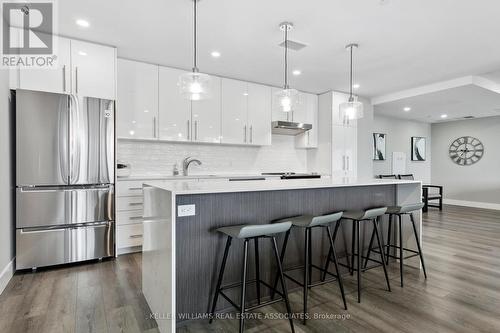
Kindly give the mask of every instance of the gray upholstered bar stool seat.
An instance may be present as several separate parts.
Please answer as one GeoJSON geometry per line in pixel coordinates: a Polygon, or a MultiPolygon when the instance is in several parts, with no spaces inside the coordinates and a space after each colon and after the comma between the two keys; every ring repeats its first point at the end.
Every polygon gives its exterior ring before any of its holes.
{"type": "MultiPolygon", "coordinates": [[[[320,216],[304,215],[282,219],[276,222],[288,222],[292,224],[292,228],[299,228],[304,229],[305,240],[304,253],[304,264],[297,266],[284,269],[284,276],[303,288],[303,323],[306,323],[307,314],[308,292],[310,288],[330,282],[334,281],[338,281],[339,288],[341,293],[345,309],[347,309],[346,301],[341,277],[331,231],[329,225],[340,220],[344,212],[337,212],[320,216]],[[313,264],[312,259],[312,239],[311,234],[313,228],[326,228],[329,244],[334,250],[332,256],[336,270],[335,274],[328,272],[321,267],[313,264]],[[315,283],[311,283],[312,268],[317,269],[325,274],[329,274],[332,278],[328,280],[315,283]],[[299,281],[286,273],[298,269],[303,269],[303,282],[299,281]]],[[[288,230],[285,235],[280,259],[282,266],[291,230],[288,230]]],[[[276,289],[278,282],[278,275],[274,284],[274,289],[276,289]]],[[[275,294],[272,294],[272,299],[275,294]]]]}
{"type": "MultiPolygon", "coordinates": [[[[389,263],[389,258],[399,259],[400,268],[400,279],[401,287],[403,287],[403,261],[412,257],[419,256],[424,274],[424,277],[427,278],[423,255],[413,213],[423,209],[425,205],[424,203],[416,203],[405,205],[388,207],[386,214],[389,214],[388,237],[387,245],[384,245],[386,251],[385,256],[387,266],[389,263]],[[403,241],[403,237],[402,230],[403,224],[402,216],[408,215],[412,224],[415,239],[417,246],[417,251],[403,247],[402,245],[403,241]],[[398,245],[394,242],[391,241],[392,237],[392,223],[394,217],[398,217],[398,245]],[[399,250],[399,255],[391,254],[390,249],[399,250]],[[404,257],[404,251],[412,253],[413,254],[404,257]]],[[[367,262],[372,251],[378,253],[377,249],[372,249],[372,244],[375,236],[372,232],[369,248],[364,266],[367,267],[367,262]]]]}
{"type": "MultiPolygon", "coordinates": [[[[370,259],[372,261],[382,264],[387,285],[388,290],[391,291],[387,270],[385,264],[385,260],[383,256],[382,244],[377,221],[380,217],[386,213],[388,207],[378,207],[364,210],[354,210],[345,212],[342,218],[342,221],[352,220],[352,232],[351,251],[350,255],[351,261],[349,264],[349,256],[347,256],[347,265],[339,263],[342,266],[349,268],[351,275],[356,271],[357,275],[358,302],[361,302],[361,272],[364,270],[361,265],[361,259],[363,256],[363,248],[360,239],[360,223],[365,222],[371,222],[373,225],[374,233],[377,237],[378,245],[382,257],[381,261],[370,259]],[[356,266],[355,263],[355,258],[356,260],[356,266]]],[[[324,269],[327,270],[330,260],[332,260],[332,247],[330,247],[329,255],[324,269]]],[[[335,240],[338,229],[337,227],[334,233],[333,240],[335,240]]],[[[324,273],[323,280],[326,277],[324,273]]]]}
{"type": "Polygon", "coordinates": [[[244,332],[244,321],[246,313],[258,308],[281,301],[285,302],[292,333],[295,332],[292,318],[292,314],[285,283],[279,254],[276,243],[275,235],[289,231],[292,225],[290,221],[280,223],[259,225],[242,225],[222,227],[216,230],[227,236],[226,244],[211,310],[210,323],[212,323],[219,295],[223,297],[240,312],[240,324],[239,333],[244,332]],[[259,258],[259,245],[258,240],[261,238],[270,238],[278,271],[278,275],[281,282],[281,292],[277,290],[267,283],[260,279],[259,258]],[[241,282],[232,284],[226,286],[222,286],[222,282],[226,265],[228,254],[233,238],[244,240],[244,244],[242,272],[241,282]],[[250,240],[254,240],[255,250],[255,272],[256,276],[255,280],[247,280],[247,273],[248,251],[248,244],[250,240]],[[246,307],[246,290],[247,284],[256,282],[258,304],[250,307],[246,307]],[[262,285],[268,287],[275,293],[282,297],[277,300],[273,300],[261,303],[260,286],[262,285]],[[225,294],[224,290],[230,289],[237,287],[241,287],[241,302],[239,306],[225,294]]]}

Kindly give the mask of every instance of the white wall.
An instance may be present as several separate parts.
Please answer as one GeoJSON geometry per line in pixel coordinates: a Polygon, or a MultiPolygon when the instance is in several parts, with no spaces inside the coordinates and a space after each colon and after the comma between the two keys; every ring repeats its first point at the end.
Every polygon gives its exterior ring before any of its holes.
{"type": "Polygon", "coordinates": [[[432,153],[433,157],[432,170],[432,182],[444,186],[444,195],[448,202],[454,204],[462,204],[489,208],[500,208],[500,117],[491,117],[478,119],[432,124],[432,153]],[[449,145],[457,138],[463,136],[472,136],[477,138],[483,143],[485,150],[483,158],[475,164],[470,166],[459,166],[452,162],[448,154],[449,145]],[[479,203],[496,204],[497,207],[490,205],[482,205],[479,203]]]}
{"type": "Polygon", "coordinates": [[[364,117],[357,121],[357,140],[358,144],[357,155],[357,176],[361,179],[372,178],[374,174],[373,171],[372,146],[372,136],[374,123],[374,114],[373,107],[368,100],[361,98],[358,100],[364,103],[364,117]]]}
{"type": "Polygon", "coordinates": [[[13,173],[12,166],[13,156],[11,146],[11,138],[13,127],[11,113],[9,109],[9,77],[8,70],[0,69],[0,292],[2,292],[13,273],[13,267],[10,263],[14,257],[13,211],[13,173]]]}
{"type": "Polygon", "coordinates": [[[182,172],[182,161],[186,156],[191,156],[201,160],[202,166],[191,164],[190,169],[190,174],[257,174],[263,172],[280,172],[284,171],[307,172],[307,151],[302,149],[295,149],[295,141],[293,136],[273,135],[271,146],[256,147],[244,146],[197,144],[143,141],[119,140],[117,150],[117,159],[132,164],[132,175],[142,176],[149,175],[172,175],[173,166],[176,162],[182,172]]]}
{"type": "MultiPolygon", "coordinates": [[[[393,174],[392,169],[392,152],[402,152],[406,153],[406,173],[413,174],[417,180],[421,180],[425,183],[430,183],[431,177],[431,125],[426,123],[416,122],[381,116],[375,114],[372,129],[370,136],[374,133],[383,133],[387,134],[386,141],[386,161],[373,161],[373,175],[386,174],[393,174]],[[426,161],[411,161],[411,136],[427,137],[426,148],[426,161]]],[[[372,157],[372,141],[370,141],[370,148],[369,153],[372,157]]]]}

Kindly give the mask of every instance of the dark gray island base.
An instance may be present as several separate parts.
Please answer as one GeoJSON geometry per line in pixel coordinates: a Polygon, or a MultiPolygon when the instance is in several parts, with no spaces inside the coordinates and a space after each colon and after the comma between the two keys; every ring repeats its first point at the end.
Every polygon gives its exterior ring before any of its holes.
{"type": "MultiPolygon", "coordinates": [[[[178,314],[204,314],[209,313],[220,267],[226,239],[215,229],[225,226],[244,224],[266,224],[278,219],[305,214],[320,215],[337,211],[352,210],[394,205],[416,201],[420,198],[420,183],[387,183],[352,186],[334,186],[330,187],[226,192],[220,193],[217,189],[212,193],[188,193],[156,187],[145,188],[145,216],[151,218],[150,222],[145,222],[145,235],[143,283],[146,297],[153,312],[173,311],[178,314]],[[154,288],[159,288],[162,283],[175,289],[163,294],[172,297],[170,306],[166,307],[157,298],[154,288]],[[161,271],[161,257],[169,254],[171,258],[163,258],[163,265],[170,262],[169,273],[175,272],[175,280],[162,282],[157,271],[161,271]],[[177,217],[176,206],[193,205],[197,208],[194,216],[177,217]],[[163,241],[173,240],[170,251],[157,243],[162,241],[158,234],[166,231],[163,241]]],[[[232,244],[224,276],[224,284],[241,282],[241,263],[243,259],[243,242],[235,239],[232,244]]],[[[304,233],[293,229],[287,247],[284,268],[303,264],[304,250],[304,233]]],[[[261,279],[271,284],[275,279],[276,269],[270,241],[263,240],[259,242],[261,279]]],[[[312,231],[312,262],[320,267],[324,265],[329,249],[323,227],[312,231]]],[[[337,236],[335,244],[340,261],[346,263],[345,253],[351,246],[351,223],[344,223],[337,236]]],[[[361,233],[361,243],[367,248],[372,230],[371,224],[367,222],[361,233]]],[[[254,279],[255,269],[253,244],[250,245],[248,266],[250,279],[254,279]]],[[[219,298],[217,311],[231,310],[232,306],[223,298],[219,298]]],[[[247,287],[247,299],[250,303],[257,298],[254,284],[247,287]]],[[[239,303],[239,287],[226,292],[231,299],[239,303]]],[[[319,271],[313,270],[312,282],[319,281],[319,271]]],[[[261,293],[265,298],[271,292],[262,285],[261,293]]],[[[160,330],[170,333],[175,326],[172,320],[169,327],[160,330]]],[[[288,280],[289,291],[297,289],[297,285],[288,280]]],[[[383,238],[387,238],[387,223],[383,223],[383,238]]],[[[408,264],[418,267],[418,262],[408,260],[408,264]]],[[[298,281],[303,277],[299,269],[296,273],[298,281]]],[[[277,240],[280,249],[283,239],[281,235],[277,240]]],[[[409,244],[412,249],[417,244],[409,244]]],[[[417,221],[422,221],[418,215],[417,221]]],[[[178,317],[177,321],[184,320],[178,317]]]]}

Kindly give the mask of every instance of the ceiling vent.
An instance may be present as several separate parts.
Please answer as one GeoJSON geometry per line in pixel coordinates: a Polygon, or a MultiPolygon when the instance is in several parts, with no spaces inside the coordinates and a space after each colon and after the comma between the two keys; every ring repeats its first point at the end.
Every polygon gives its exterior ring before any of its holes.
{"type": "Polygon", "coordinates": [[[474,116],[465,116],[462,118],[467,119],[473,119],[476,117],[474,116]]]}
{"type": "MultiPolygon", "coordinates": [[[[291,40],[288,40],[288,48],[291,50],[298,51],[306,47],[307,45],[300,42],[295,41],[291,40]]],[[[284,41],[277,45],[284,48],[285,43],[284,41]]]]}

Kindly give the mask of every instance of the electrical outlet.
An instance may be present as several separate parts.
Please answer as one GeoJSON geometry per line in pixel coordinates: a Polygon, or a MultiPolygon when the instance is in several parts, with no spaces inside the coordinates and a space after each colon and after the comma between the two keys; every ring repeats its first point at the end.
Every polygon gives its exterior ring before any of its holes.
{"type": "Polygon", "coordinates": [[[178,217],[192,216],[196,215],[195,206],[194,204],[189,204],[191,205],[179,205],[177,208],[178,213],[178,217]]]}

